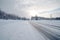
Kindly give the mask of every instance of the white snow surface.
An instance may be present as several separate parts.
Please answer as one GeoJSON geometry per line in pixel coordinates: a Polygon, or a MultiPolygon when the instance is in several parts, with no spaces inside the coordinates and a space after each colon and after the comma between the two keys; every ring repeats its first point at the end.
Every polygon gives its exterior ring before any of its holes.
{"type": "Polygon", "coordinates": [[[36,20],[38,21],[33,21],[35,22],[45,24],[53,25],[60,26],[60,20],[36,20]]]}
{"type": "Polygon", "coordinates": [[[0,40],[45,40],[43,36],[32,26],[27,22],[29,21],[16,20],[0,20],[0,40]]]}
{"type": "MultiPolygon", "coordinates": [[[[60,35],[60,20],[38,20],[36,21],[37,20],[33,21],[35,20],[31,21],[18,20],[0,20],[0,40],[46,40],[47,37],[47,39],[47,40],[51,40],[48,38],[50,35],[49,34],[50,34],[57,37],[60,39],[60,36],[56,36],[59,35],[60,35]],[[46,34],[43,35],[41,32],[37,31],[40,29],[37,30],[38,27],[39,28],[47,32],[48,33],[49,33],[48,35],[47,33],[48,37],[47,36],[43,36],[46,34]],[[34,26],[33,26],[29,23],[31,22],[34,26]],[[37,28],[33,27],[36,26],[37,28]],[[38,25],[35,25],[36,24],[38,25]],[[56,27],[57,27],[57,28],[56,29],[56,27]]],[[[44,33],[44,32],[43,31],[43,33],[44,33]]]]}

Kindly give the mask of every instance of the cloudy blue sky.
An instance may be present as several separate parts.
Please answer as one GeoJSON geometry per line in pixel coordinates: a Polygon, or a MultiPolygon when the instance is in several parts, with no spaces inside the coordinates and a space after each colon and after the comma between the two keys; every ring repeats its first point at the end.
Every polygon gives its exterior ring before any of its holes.
{"type": "Polygon", "coordinates": [[[52,13],[53,17],[59,17],[60,15],[60,0],[0,0],[0,10],[4,11],[11,14],[17,15],[23,17],[29,17],[37,15],[39,16],[46,17],[50,17],[50,13],[51,15],[52,13]]]}

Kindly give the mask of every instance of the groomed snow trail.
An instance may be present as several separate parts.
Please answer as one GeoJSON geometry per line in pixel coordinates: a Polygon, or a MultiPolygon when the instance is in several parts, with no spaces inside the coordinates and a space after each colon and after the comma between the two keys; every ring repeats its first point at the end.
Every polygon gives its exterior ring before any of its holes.
{"type": "MultiPolygon", "coordinates": [[[[40,22],[40,21],[38,22],[37,21],[30,21],[30,24],[34,27],[40,32],[41,35],[47,40],[60,40],[60,26],[57,26],[52,24],[51,20],[50,22],[49,21],[46,21],[49,22],[49,23],[47,23],[45,22],[45,24],[43,22],[40,22]],[[49,23],[51,23],[50,25],[49,23]],[[48,25],[47,24],[48,24],[48,25]]],[[[55,23],[54,23],[55,24],[55,23]]]]}
{"type": "Polygon", "coordinates": [[[25,21],[15,20],[0,20],[0,40],[45,40],[44,37],[39,33],[41,32],[39,32],[32,26],[27,22],[29,21],[25,21]]]}

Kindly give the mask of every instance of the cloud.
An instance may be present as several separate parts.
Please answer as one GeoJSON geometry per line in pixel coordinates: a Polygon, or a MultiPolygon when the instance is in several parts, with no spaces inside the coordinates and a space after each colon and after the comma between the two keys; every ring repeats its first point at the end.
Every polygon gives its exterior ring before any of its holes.
{"type": "Polygon", "coordinates": [[[4,11],[9,13],[18,15],[19,16],[23,16],[28,17],[29,15],[30,14],[26,12],[27,10],[31,8],[36,7],[36,9],[46,11],[52,10],[58,8],[60,8],[60,0],[0,0],[0,9],[4,10],[4,11]]]}

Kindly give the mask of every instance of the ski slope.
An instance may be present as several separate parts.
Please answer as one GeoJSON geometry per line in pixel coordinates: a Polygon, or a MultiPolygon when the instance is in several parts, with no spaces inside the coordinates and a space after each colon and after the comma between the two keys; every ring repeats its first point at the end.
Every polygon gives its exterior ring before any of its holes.
{"type": "Polygon", "coordinates": [[[60,21],[50,21],[46,20],[34,21],[29,21],[15,20],[0,20],[0,40],[53,40],[51,39],[56,40],[60,40],[60,27],[59,29],[60,25],[59,26],[60,22],[60,21]],[[59,27],[54,27],[54,26],[58,26],[59,27]],[[48,24],[49,24],[49,25],[48,26],[48,24]],[[53,26],[52,27],[52,25],[53,25],[53,26]]]}

